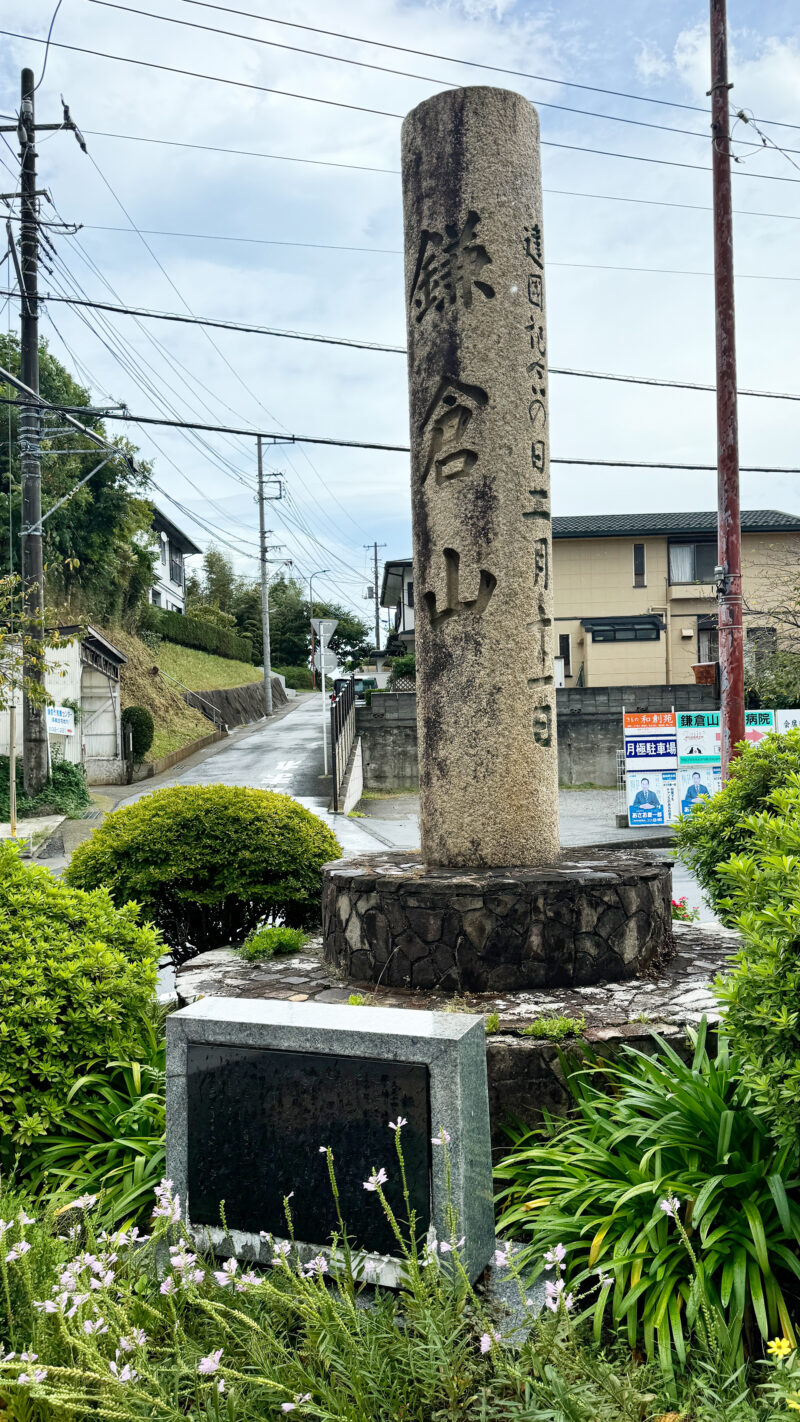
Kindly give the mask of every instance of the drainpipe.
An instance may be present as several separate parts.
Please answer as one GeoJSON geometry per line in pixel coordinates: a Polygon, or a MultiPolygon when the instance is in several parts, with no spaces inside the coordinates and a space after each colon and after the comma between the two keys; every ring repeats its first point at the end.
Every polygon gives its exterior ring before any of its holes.
{"type": "Polygon", "coordinates": [[[664,606],[651,606],[647,611],[658,614],[664,612],[665,622],[665,676],[667,685],[672,685],[671,623],[671,606],[667,590],[664,606]]]}

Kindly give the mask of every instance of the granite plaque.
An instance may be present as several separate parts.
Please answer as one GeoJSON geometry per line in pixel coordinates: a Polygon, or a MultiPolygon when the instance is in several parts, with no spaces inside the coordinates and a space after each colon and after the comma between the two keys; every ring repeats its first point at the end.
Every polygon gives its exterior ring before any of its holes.
{"type": "Polygon", "coordinates": [[[405,1223],[406,1215],[393,1136],[387,1122],[406,1117],[402,1140],[411,1203],[416,1215],[418,1237],[425,1238],[430,1222],[430,1117],[427,1066],[372,1058],[191,1043],[187,1051],[188,1188],[194,1224],[219,1225],[221,1200],[229,1227],[250,1233],[264,1230],[282,1238],[287,1231],[283,1200],[288,1195],[297,1238],[328,1240],[339,1228],[329,1179],[327,1159],[320,1146],[332,1147],[342,1212],[352,1242],[370,1253],[391,1254],[396,1243],[377,1196],[362,1187],[373,1169],[386,1168],[389,1178],[384,1190],[398,1220],[405,1223]]]}
{"type": "Polygon", "coordinates": [[[187,1225],[200,1247],[269,1265],[274,1252],[264,1235],[287,1239],[283,1197],[290,1194],[294,1236],[301,1263],[321,1253],[337,1268],[329,1245],[338,1226],[323,1147],[332,1147],[343,1217],[368,1277],[386,1287],[399,1284],[403,1257],[374,1191],[363,1189],[373,1170],[385,1170],[387,1197],[402,1223],[406,1218],[391,1122],[403,1117],[402,1145],[419,1236],[431,1247],[451,1237],[450,1207],[466,1240],[460,1255],[470,1279],[478,1278],[494,1250],[494,1214],[484,1026],[481,1018],[416,1010],[208,997],[172,1014],[167,1021],[167,1174],[173,1181],[187,1225]],[[220,1204],[224,1201],[227,1231],[221,1225],[220,1204]]]}

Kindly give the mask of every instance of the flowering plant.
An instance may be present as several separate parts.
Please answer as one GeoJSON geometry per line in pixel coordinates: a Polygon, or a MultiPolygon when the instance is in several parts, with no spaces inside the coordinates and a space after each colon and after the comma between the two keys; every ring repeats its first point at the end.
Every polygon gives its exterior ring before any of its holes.
{"type": "Polygon", "coordinates": [[[678,899],[672,899],[671,904],[671,917],[673,921],[690,922],[699,920],[699,909],[695,908],[689,908],[687,896],[684,896],[678,899]]]}

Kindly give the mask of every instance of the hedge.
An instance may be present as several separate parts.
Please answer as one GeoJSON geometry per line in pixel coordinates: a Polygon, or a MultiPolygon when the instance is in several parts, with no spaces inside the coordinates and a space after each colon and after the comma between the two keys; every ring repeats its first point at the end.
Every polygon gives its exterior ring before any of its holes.
{"type": "Polygon", "coordinates": [[[158,958],[164,950],[153,927],[140,923],[138,907],[129,903],[115,908],[105,888],[89,893],[66,886],[43,867],[22,862],[17,847],[6,841],[0,843],[0,1164],[10,1165],[14,1147],[24,1146],[56,1127],[66,1107],[70,1091],[89,1064],[138,1052],[141,1015],[154,1000],[158,958]]]}
{"type": "Polygon", "coordinates": [[[252,643],[250,638],[179,613],[157,609],[154,629],[163,639],[181,645],[209,652],[231,659],[253,663],[252,643]]]}

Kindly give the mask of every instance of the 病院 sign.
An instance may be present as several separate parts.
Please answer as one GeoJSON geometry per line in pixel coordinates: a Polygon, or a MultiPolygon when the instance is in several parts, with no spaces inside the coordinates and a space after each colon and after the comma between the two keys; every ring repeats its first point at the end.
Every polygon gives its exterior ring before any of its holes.
{"type": "Polygon", "coordinates": [[[47,705],[46,712],[48,734],[52,735],[73,736],[75,731],[74,711],[70,708],[62,706],[58,707],[47,705]]]}

